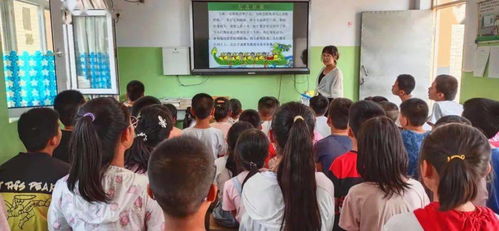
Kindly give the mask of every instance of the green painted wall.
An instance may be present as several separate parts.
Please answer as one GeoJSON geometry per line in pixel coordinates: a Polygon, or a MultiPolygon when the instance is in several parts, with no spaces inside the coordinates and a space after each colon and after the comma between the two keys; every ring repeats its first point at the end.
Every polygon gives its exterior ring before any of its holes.
{"type": "Polygon", "coordinates": [[[499,78],[488,78],[488,73],[486,72],[484,77],[474,77],[472,72],[463,72],[461,83],[460,101],[463,103],[469,99],[478,97],[494,99],[495,100],[499,100],[499,78]]]}
{"type": "MultiPolygon", "coordinates": [[[[180,85],[175,76],[164,76],[162,65],[162,50],[158,47],[149,48],[137,47],[122,47],[118,49],[120,84],[121,93],[124,93],[126,85],[129,81],[136,79],[142,81],[146,87],[146,94],[158,97],[191,97],[197,93],[204,92],[217,96],[228,96],[240,99],[244,108],[256,108],[258,99],[263,96],[271,95],[279,98],[281,102],[286,102],[300,99],[299,95],[295,89],[295,83],[294,79],[296,78],[296,89],[300,92],[310,89],[311,90],[315,89],[315,82],[322,66],[320,58],[322,47],[312,47],[310,57],[311,75],[261,75],[249,76],[245,75],[235,76],[179,76],[180,81],[184,84],[192,84],[199,83],[206,80],[202,85],[184,87],[180,85]]],[[[359,47],[339,47],[340,53],[340,59],[338,65],[343,72],[344,76],[344,88],[345,96],[352,99],[358,99],[358,91],[357,87],[358,83],[359,63],[359,47]]]]}

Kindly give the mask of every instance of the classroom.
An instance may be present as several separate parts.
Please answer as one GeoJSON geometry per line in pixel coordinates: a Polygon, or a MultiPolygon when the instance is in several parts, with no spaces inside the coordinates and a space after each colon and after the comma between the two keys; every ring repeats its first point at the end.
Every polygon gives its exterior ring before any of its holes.
{"type": "Polygon", "coordinates": [[[0,42],[1,46],[0,89],[0,231],[49,230],[322,230],[499,230],[499,28],[499,0],[74,0],[1,0],[0,5],[0,42]]]}

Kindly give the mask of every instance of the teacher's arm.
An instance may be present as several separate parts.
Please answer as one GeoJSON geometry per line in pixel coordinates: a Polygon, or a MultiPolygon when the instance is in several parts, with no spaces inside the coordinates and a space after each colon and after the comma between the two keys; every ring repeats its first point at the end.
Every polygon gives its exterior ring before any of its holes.
{"type": "Polygon", "coordinates": [[[338,70],[332,77],[333,77],[333,80],[331,84],[330,93],[330,98],[338,98],[343,97],[343,75],[341,71],[342,70],[338,70]]]}

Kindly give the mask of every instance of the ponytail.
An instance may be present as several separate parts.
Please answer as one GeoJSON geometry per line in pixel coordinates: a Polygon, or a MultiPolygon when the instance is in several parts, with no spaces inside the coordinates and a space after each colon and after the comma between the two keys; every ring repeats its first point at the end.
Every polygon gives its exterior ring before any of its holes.
{"type": "Polygon", "coordinates": [[[284,217],[282,222],[284,229],[288,231],[301,230],[321,230],[321,220],[319,208],[317,201],[316,191],[317,187],[315,177],[315,164],[313,158],[313,145],[312,141],[314,124],[315,123],[313,113],[305,106],[298,103],[287,103],[276,113],[272,126],[278,144],[282,151],[281,153],[282,159],[278,167],[277,174],[277,179],[283,195],[284,204],[284,217]]]}
{"type": "Polygon", "coordinates": [[[126,108],[113,98],[97,98],[88,102],[80,108],[73,133],[69,144],[69,148],[71,155],[72,163],[67,182],[69,190],[73,192],[77,190],[82,198],[89,202],[108,202],[110,198],[106,193],[102,185],[102,180],[115,155],[115,149],[123,132],[129,125],[129,114],[126,108]]]}
{"type": "Polygon", "coordinates": [[[243,189],[245,183],[254,175],[259,172],[259,169],[263,168],[265,160],[268,154],[269,141],[266,135],[261,131],[255,128],[251,128],[241,133],[234,148],[236,163],[239,169],[250,171],[241,184],[243,189]]]}
{"type": "Polygon", "coordinates": [[[440,178],[438,189],[438,193],[440,205],[440,209],[443,211],[450,210],[469,201],[471,201],[477,196],[478,184],[481,177],[474,171],[470,167],[466,160],[456,159],[451,159],[448,163],[444,164],[439,174],[440,178]]]}
{"type": "Polygon", "coordinates": [[[246,176],[242,183],[242,188],[244,188],[244,186],[247,181],[248,180],[254,175],[259,172],[260,167],[259,169],[258,167],[255,163],[251,162],[248,164],[252,167],[250,167],[248,175],[246,176]]]}

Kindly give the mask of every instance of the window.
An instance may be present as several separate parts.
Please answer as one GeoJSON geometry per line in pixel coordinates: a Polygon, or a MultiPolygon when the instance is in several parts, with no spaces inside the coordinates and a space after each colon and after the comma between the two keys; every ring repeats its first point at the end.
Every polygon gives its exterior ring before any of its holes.
{"type": "Polygon", "coordinates": [[[4,73],[6,86],[7,102],[8,108],[17,108],[37,106],[48,106],[53,104],[53,99],[57,93],[57,83],[56,79],[52,40],[49,4],[48,0],[5,0],[0,3],[2,8],[1,21],[1,27],[4,73]]]}

